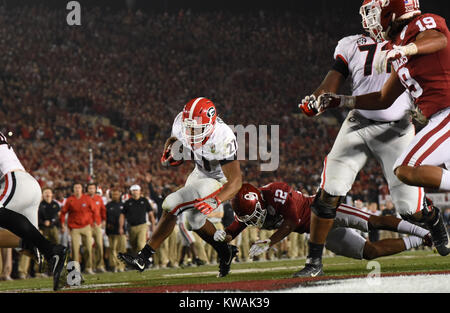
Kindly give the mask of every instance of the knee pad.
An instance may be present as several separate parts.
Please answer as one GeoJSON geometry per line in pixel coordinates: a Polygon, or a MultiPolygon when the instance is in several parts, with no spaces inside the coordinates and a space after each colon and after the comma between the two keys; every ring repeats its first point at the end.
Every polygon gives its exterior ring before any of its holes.
{"type": "Polygon", "coordinates": [[[321,218],[330,219],[334,219],[336,216],[336,212],[337,208],[343,200],[343,196],[333,196],[329,194],[322,189],[320,189],[316,196],[311,206],[312,212],[321,218]]]}
{"type": "Polygon", "coordinates": [[[186,219],[189,224],[191,229],[194,231],[198,230],[204,226],[206,222],[207,217],[196,209],[190,209],[185,212],[186,216],[186,219]]]}

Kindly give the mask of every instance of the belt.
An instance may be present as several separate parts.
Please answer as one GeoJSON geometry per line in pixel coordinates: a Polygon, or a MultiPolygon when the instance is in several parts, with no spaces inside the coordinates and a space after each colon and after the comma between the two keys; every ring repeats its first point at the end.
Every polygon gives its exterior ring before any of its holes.
{"type": "Polygon", "coordinates": [[[349,121],[352,122],[360,121],[371,124],[376,125],[381,125],[388,124],[393,125],[400,122],[408,120],[406,116],[403,118],[398,120],[392,121],[380,121],[369,119],[363,116],[359,113],[355,111],[356,112],[353,112],[351,117],[349,117],[349,121]]]}

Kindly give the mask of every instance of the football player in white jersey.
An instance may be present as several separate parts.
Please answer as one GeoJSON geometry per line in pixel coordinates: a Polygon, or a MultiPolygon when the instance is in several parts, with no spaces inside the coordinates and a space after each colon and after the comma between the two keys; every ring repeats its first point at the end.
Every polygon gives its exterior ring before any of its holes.
{"type": "Polygon", "coordinates": [[[34,256],[38,257],[41,252],[48,261],[53,274],[53,284],[54,290],[60,289],[59,279],[68,255],[68,249],[61,245],[55,245],[46,240],[37,228],[38,224],[38,210],[42,195],[41,189],[39,183],[28,173],[25,170],[4,134],[0,132],[0,225],[3,229],[0,230],[0,247],[17,248],[33,251],[34,256]]]}
{"type": "Polygon", "coordinates": [[[201,97],[190,100],[184,107],[183,111],[178,114],[173,124],[171,137],[166,141],[161,162],[164,166],[179,166],[187,156],[195,162],[195,168],[188,178],[184,186],[166,197],[162,205],[164,211],[155,231],[146,246],[135,256],[127,254],[120,254],[120,258],[129,266],[138,270],[142,271],[151,263],[154,252],[171,233],[176,223],[178,214],[184,213],[191,228],[217,251],[219,258],[219,277],[225,277],[229,272],[232,260],[237,253],[237,248],[226,243],[214,241],[214,234],[216,229],[212,223],[207,220],[207,215],[220,206],[225,201],[232,199],[242,186],[242,179],[239,162],[236,158],[237,147],[236,138],[232,129],[217,116],[216,108],[212,101],[206,98],[201,97]]]}
{"type": "MultiPolygon", "coordinates": [[[[415,136],[415,129],[410,115],[414,110],[414,105],[409,93],[405,91],[389,108],[382,110],[351,110],[343,123],[331,151],[325,158],[320,187],[316,198],[311,207],[311,232],[309,242],[309,252],[305,267],[293,275],[297,277],[315,275],[322,272],[322,252],[327,235],[333,224],[337,207],[351,188],[358,173],[363,167],[370,156],[374,156],[380,164],[389,187],[390,193],[397,211],[404,219],[423,224],[431,229],[439,214],[436,208],[427,202],[423,189],[404,184],[395,176],[392,169],[401,152],[405,150],[415,136]]],[[[379,91],[390,76],[391,67],[386,67],[384,72],[378,73],[375,68],[374,60],[381,51],[387,49],[388,41],[377,41],[365,34],[346,37],[340,40],[334,52],[335,63],[321,84],[312,95],[305,97],[299,106],[308,117],[318,115],[315,105],[316,99],[324,93],[336,93],[349,75],[352,80],[352,95],[359,95],[379,91]]],[[[364,16],[363,10],[366,0],[361,7],[360,14],[364,16]]],[[[363,17],[363,27],[368,31],[363,17]]]]}

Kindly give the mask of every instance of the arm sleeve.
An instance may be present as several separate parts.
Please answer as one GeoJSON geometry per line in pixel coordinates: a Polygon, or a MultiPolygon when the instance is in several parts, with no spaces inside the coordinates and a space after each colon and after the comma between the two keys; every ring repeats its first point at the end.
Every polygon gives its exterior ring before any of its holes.
{"type": "Polygon", "coordinates": [[[332,69],[340,73],[344,76],[345,80],[349,75],[349,73],[348,64],[344,62],[345,61],[341,58],[339,57],[335,59],[335,63],[333,65],[332,69]]]}
{"type": "Polygon", "coordinates": [[[236,220],[236,217],[232,224],[229,225],[225,230],[227,234],[231,235],[233,239],[246,228],[246,225],[236,220]]]}

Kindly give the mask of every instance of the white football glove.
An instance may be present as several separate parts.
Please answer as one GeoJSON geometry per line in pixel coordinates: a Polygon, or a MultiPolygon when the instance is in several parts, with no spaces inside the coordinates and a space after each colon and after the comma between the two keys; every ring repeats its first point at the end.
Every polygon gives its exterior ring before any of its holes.
{"type": "Polygon", "coordinates": [[[271,240],[270,239],[266,239],[264,240],[259,240],[255,242],[252,246],[249,251],[249,258],[252,258],[261,254],[265,252],[270,249],[270,244],[271,240]]]}
{"type": "Polygon", "coordinates": [[[405,56],[409,56],[417,54],[417,47],[413,42],[405,46],[400,46],[394,45],[392,50],[384,50],[377,54],[374,61],[375,65],[375,71],[379,74],[386,72],[388,63],[400,59],[405,56]]]}
{"type": "Polygon", "coordinates": [[[226,238],[226,234],[227,235],[225,231],[223,230],[216,230],[216,232],[215,232],[213,237],[215,241],[220,242],[224,242],[226,238]]]}

